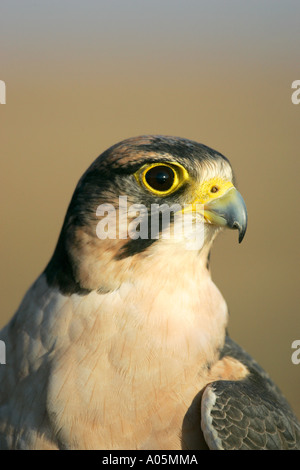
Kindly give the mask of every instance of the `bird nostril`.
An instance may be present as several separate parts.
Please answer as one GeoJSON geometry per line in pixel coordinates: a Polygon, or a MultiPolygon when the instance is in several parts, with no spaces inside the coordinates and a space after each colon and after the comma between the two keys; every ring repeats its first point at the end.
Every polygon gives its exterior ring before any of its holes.
{"type": "Polygon", "coordinates": [[[219,191],[219,187],[217,186],[213,186],[211,189],[211,193],[215,193],[219,191]]]}

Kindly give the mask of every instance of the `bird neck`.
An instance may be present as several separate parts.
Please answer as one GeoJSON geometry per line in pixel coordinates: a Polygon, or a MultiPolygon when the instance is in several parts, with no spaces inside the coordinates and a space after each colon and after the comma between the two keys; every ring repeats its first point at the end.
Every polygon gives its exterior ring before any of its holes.
{"type": "MultiPolygon", "coordinates": [[[[135,274],[127,285],[130,293],[128,299],[131,305],[135,305],[136,316],[135,321],[142,323],[146,330],[152,332],[151,340],[155,346],[164,347],[172,353],[186,354],[187,358],[191,354],[204,356],[202,352],[206,351],[213,356],[215,351],[223,345],[227,320],[227,306],[219,290],[212,281],[210,272],[207,268],[207,260],[210,246],[206,246],[201,252],[191,254],[184,251],[180,251],[171,245],[168,251],[165,245],[162,249],[161,257],[158,249],[155,256],[148,256],[136,269],[135,274]],[[142,320],[140,315],[142,311],[142,320]]],[[[213,358],[207,358],[208,362],[213,358]]],[[[126,282],[123,287],[126,288],[126,282]]]]}

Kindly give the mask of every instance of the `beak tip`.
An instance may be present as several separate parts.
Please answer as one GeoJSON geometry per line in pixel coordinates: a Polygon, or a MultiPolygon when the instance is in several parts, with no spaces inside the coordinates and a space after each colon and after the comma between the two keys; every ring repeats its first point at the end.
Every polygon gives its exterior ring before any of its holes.
{"type": "Polygon", "coordinates": [[[246,232],[242,233],[244,232],[240,232],[239,235],[239,240],[238,238],[239,244],[243,241],[245,233],[246,232]]]}
{"type": "Polygon", "coordinates": [[[243,240],[246,232],[246,224],[242,226],[238,222],[234,222],[233,227],[231,228],[235,228],[238,229],[239,233],[239,237],[238,240],[240,244],[243,240]]]}

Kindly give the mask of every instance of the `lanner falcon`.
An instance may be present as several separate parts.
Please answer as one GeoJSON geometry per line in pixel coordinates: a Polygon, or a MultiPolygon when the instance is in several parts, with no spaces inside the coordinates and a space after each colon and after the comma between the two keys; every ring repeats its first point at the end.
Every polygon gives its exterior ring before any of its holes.
{"type": "Polygon", "coordinates": [[[0,364],[0,449],[103,449],[107,450],[300,449],[300,424],[284,397],[263,369],[227,335],[228,306],[210,277],[209,255],[215,235],[225,226],[238,230],[241,242],[246,231],[247,215],[245,203],[234,185],[232,169],[227,158],[211,148],[183,138],[160,136],[142,136],[129,139],[113,146],[96,159],[80,179],[68,208],[56,249],[47,267],[28,291],[14,317],[0,333],[0,340],[6,345],[6,364],[0,364]],[[178,230],[178,220],[186,224],[187,230],[178,230]]]}

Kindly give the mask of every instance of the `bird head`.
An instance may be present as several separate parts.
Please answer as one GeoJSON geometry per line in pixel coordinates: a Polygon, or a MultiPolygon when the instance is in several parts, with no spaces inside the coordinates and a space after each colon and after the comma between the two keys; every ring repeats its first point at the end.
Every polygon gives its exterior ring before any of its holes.
{"type": "Polygon", "coordinates": [[[175,259],[185,252],[185,263],[192,256],[207,258],[212,243],[217,233],[224,227],[238,230],[240,243],[245,235],[247,224],[247,211],[242,197],[235,187],[232,169],[228,159],[216,151],[204,145],[183,138],[163,136],[143,136],[126,140],[110,148],[97,158],[80,179],[70,203],[55,252],[46,270],[48,284],[57,285],[63,293],[96,291],[107,292],[116,289],[133,274],[136,265],[140,267],[147,258],[156,259],[164,257],[175,259]]]}

